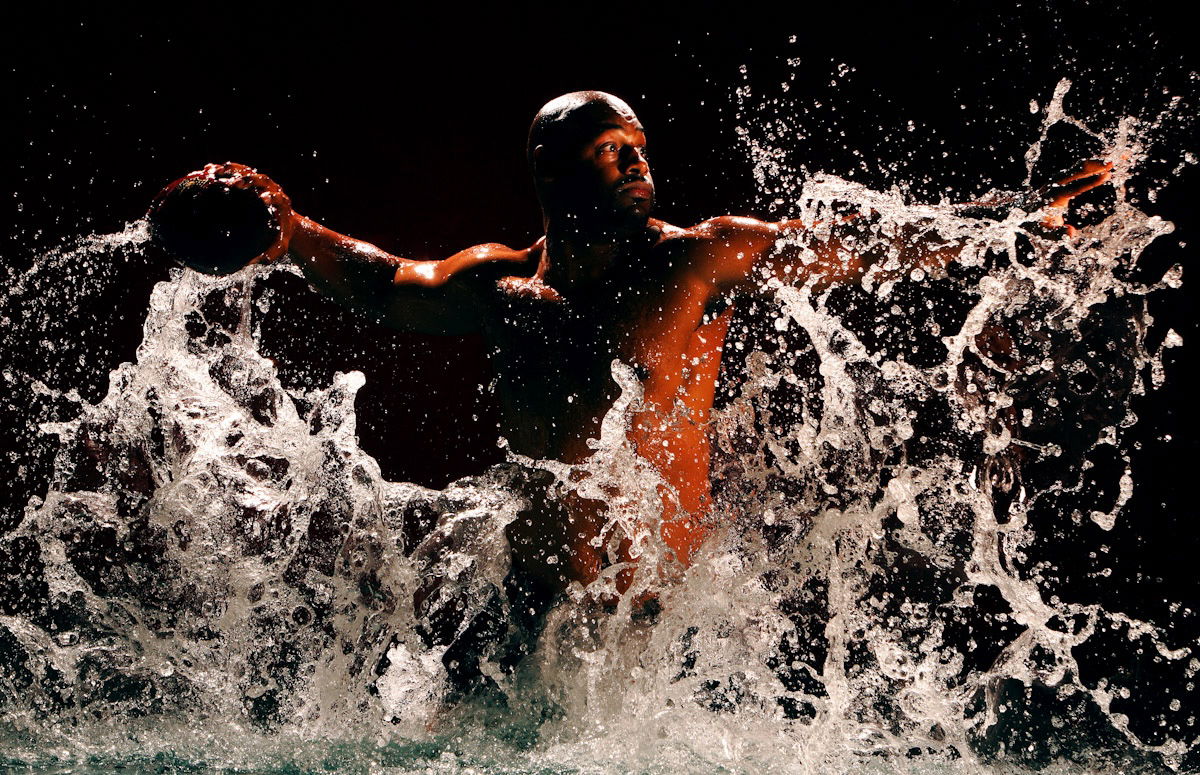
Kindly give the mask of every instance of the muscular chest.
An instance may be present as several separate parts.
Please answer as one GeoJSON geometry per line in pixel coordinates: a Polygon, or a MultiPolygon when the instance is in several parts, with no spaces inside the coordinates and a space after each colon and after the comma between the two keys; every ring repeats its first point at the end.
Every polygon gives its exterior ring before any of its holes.
{"type": "Polygon", "coordinates": [[[528,432],[538,453],[554,454],[579,443],[593,432],[619,391],[611,374],[614,359],[632,367],[642,384],[646,401],[666,405],[689,396],[697,373],[704,370],[719,351],[724,328],[708,330],[705,289],[680,279],[653,278],[638,285],[606,285],[567,298],[532,287],[501,283],[488,334],[501,408],[511,433],[528,432]]]}
{"type": "Polygon", "coordinates": [[[531,378],[547,379],[559,376],[568,380],[587,380],[610,373],[612,359],[618,359],[634,368],[643,380],[664,379],[684,365],[683,356],[695,331],[704,323],[706,298],[703,287],[680,280],[647,284],[641,287],[602,285],[569,298],[518,292],[502,288],[489,334],[498,363],[524,366],[531,378]]]}

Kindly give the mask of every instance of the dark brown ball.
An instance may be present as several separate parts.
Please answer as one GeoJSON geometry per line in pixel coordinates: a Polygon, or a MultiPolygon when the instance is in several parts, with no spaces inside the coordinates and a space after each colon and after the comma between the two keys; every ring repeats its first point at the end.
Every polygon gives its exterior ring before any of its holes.
{"type": "Polygon", "coordinates": [[[228,274],[240,269],[269,249],[280,236],[277,217],[255,191],[231,186],[210,177],[188,175],[165,188],[148,212],[152,238],[157,246],[172,259],[192,269],[209,274],[228,274]]]}

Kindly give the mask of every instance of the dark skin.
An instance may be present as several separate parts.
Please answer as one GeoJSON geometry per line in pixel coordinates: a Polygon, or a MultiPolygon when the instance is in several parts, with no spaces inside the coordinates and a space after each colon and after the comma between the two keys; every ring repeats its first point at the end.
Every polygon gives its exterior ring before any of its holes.
{"type": "MultiPolygon", "coordinates": [[[[614,100],[577,149],[550,162],[537,147],[532,155],[544,213],[545,235],[522,250],[498,244],[477,245],[439,261],[412,261],[335,232],[291,210],[289,200],[272,180],[238,164],[217,169],[260,192],[280,217],[280,239],[261,261],[289,254],[318,290],[402,330],[453,335],[481,334],[492,351],[503,434],[514,453],[577,464],[592,453],[586,441],[599,437],[600,423],[620,392],[610,373],[614,358],[633,367],[645,391],[641,407],[633,416],[627,435],[639,455],[657,470],[673,492],[664,490],[661,537],[669,555],[658,571],[669,574],[687,567],[711,530],[710,451],[708,428],[731,310],[726,302],[733,293],[756,290],[764,270],[798,285],[809,282],[818,291],[833,284],[859,282],[873,259],[845,248],[835,236],[817,240],[806,223],[724,216],[684,229],[650,217],[654,195],[643,127],[626,104],[614,100]],[[777,256],[775,240],[789,234],[803,248],[777,256]]],[[[629,540],[600,534],[607,520],[604,504],[568,496],[566,517],[524,520],[509,527],[516,565],[554,590],[576,581],[587,586],[611,563],[629,563],[616,577],[618,593],[626,591],[633,574],[629,540]]],[[[897,241],[903,270],[940,267],[953,260],[957,250],[928,236],[908,235],[897,241]]],[[[1107,181],[1111,165],[1088,163],[1077,175],[1060,182],[1050,204],[1064,208],[1071,198],[1107,181]]],[[[853,229],[853,218],[839,227],[853,229]]]]}

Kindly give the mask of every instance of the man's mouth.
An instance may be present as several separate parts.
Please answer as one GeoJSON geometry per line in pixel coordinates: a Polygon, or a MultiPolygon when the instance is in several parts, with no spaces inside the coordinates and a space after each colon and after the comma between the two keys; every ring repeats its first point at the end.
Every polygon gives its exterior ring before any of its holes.
{"type": "Polygon", "coordinates": [[[653,193],[653,186],[647,181],[640,179],[619,184],[618,193],[631,195],[636,197],[648,199],[652,197],[653,193]]]}

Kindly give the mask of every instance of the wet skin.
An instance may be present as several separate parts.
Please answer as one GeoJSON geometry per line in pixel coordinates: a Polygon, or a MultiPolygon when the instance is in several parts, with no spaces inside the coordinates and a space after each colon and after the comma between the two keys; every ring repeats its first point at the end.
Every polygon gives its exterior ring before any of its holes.
{"type": "MultiPolygon", "coordinates": [[[[709,424],[733,294],[756,289],[766,273],[817,287],[859,280],[873,259],[844,248],[835,235],[817,240],[804,223],[724,216],[684,229],[650,217],[654,194],[643,129],[633,112],[614,104],[574,154],[550,167],[533,158],[544,210],[545,235],[523,250],[497,244],[478,245],[439,261],[416,261],[395,256],[293,213],[286,196],[272,180],[238,164],[219,168],[257,191],[280,213],[281,235],[266,260],[288,252],[318,289],[403,330],[453,335],[482,334],[492,354],[503,435],[517,454],[578,464],[592,454],[587,440],[599,437],[600,423],[620,392],[611,374],[614,358],[633,367],[645,393],[628,430],[628,441],[663,478],[661,538],[670,555],[658,570],[667,575],[687,567],[711,530],[709,424]],[[776,241],[787,234],[795,246],[778,255],[776,241]]],[[[629,540],[614,541],[615,552],[598,545],[607,518],[604,504],[568,496],[565,513],[513,523],[509,530],[516,565],[554,589],[592,582],[609,563],[631,562],[629,540]]],[[[903,269],[941,267],[954,258],[955,248],[925,236],[898,238],[903,269]]],[[[1111,165],[1093,165],[1055,190],[1056,206],[1107,180],[1111,165]]],[[[624,592],[632,577],[632,564],[616,578],[618,592],[624,592]]]]}

